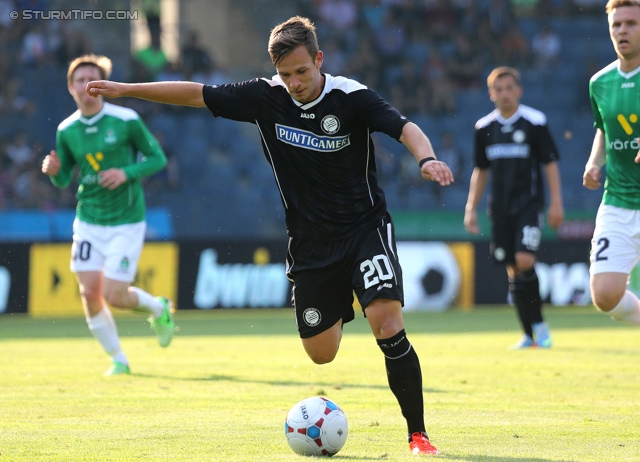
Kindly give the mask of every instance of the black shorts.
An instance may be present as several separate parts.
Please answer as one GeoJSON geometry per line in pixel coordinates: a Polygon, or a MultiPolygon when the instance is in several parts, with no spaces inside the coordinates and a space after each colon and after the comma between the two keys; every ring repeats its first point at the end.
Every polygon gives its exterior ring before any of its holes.
{"type": "Polygon", "coordinates": [[[490,247],[491,254],[495,262],[507,265],[515,265],[515,253],[522,252],[537,253],[541,241],[540,212],[537,207],[529,207],[516,216],[491,216],[492,236],[490,247]]]}
{"type": "Polygon", "coordinates": [[[309,338],[327,330],[340,320],[344,323],[354,320],[353,295],[355,294],[364,310],[374,300],[380,298],[398,300],[403,304],[404,300],[401,269],[397,253],[394,229],[389,216],[383,226],[336,241],[320,241],[290,238],[287,259],[287,276],[293,282],[292,301],[296,316],[297,327],[301,338],[309,338]]]}

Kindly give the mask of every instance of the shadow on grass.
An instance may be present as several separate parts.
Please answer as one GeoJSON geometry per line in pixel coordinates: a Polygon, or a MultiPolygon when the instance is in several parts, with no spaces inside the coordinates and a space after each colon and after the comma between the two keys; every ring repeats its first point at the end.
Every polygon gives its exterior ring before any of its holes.
{"type": "MultiPolygon", "coordinates": [[[[297,335],[292,308],[277,309],[233,309],[204,311],[200,310],[179,310],[176,314],[177,336],[297,335]]],[[[494,307],[479,307],[470,311],[452,309],[442,312],[404,312],[407,333],[432,333],[521,332],[514,308],[506,305],[494,307]]],[[[7,314],[0,316],[0,339],[31,338],[80,338],[90,336],[84,317],[62,318],[32,318],[27,315],[7,314]]],[[[552,329],[617,328],[621,326],[591,307],[566,306],[545,308],[545,315],[552,329]]],[[[121,337],[142,336],[154,336],[143,316],[116,313],[116,319],[121,337]]],[[[345,333],[370,333],[369,325],[361,313],[357,313],[355,321],[345,325],[345,333]]]]}
{"type": "Polygon", "coordinates": [[[501,457],[481,455],[472,455],[466,454],[462,455],[448,454],[440,454],[431,460],[451,460],[471,462],[521,462],[525,460],[528,462],[575,462],[575,459],[558,459],[536,458],[528,457],[524,459],[521,457],[501,457]]]}
{"type": "MultiPolygon", "coordinates": [[[[359,383],[355,384],[343,383],[317,382],[310,383],[308,382],[266,380],[242,378],[226,375],[210,375],[202,377],[180,377],[163,375],[131,373],[132,377],[181,381],[192,381],[196,382],[201,381],[207,382],[226,381],[232,382],[265,385],[280,386],[289,387],[312,386],[316,388],[337,389],[349,388],[362,389],[389,390],[388,384],[375,385],[359,383]]],[[[448,393],[447,391],[430,388],[423,388],[425,393],[448,393]]]]}

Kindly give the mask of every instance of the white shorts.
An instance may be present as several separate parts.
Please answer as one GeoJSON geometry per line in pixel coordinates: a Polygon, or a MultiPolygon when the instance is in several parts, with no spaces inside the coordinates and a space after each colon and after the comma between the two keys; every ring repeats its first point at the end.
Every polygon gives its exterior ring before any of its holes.
{"type": "Polygon", "coordinates": [[[105,277],[114,280],[126,282],[133,282],[142,250],[146,231],[146,222],[113,226],[94,225],[81,221],[76,218],[73,224],[73,239],[70,268],[73,273],[93,271],[103,272],[105,277]]]}
{"type": "Polygon", "coordinates": [[[593,238],[591,244],[590,263],[590,271],[591,275],[608,272],[622,273],[629,274],[640,259],[640,211],[622,208],[614,206],[601,204],[598,210],[593,238]]]}

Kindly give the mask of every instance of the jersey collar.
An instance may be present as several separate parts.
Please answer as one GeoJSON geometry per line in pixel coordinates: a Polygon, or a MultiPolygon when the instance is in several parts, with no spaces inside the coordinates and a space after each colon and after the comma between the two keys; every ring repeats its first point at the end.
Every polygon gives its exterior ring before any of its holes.
{"type": "Polygon", "coordinates": [[[620,60],[618,60],[617,64],[617,68],[619,73],[623,78],[628,79],[633,77],[640,73],[640,66],[636,67],[636,68],[629,72],[623,72],[620,67],[620,60]]]}
{"type": "Polygon", "coordinates": [[[516,122],[521,116],[521,105],[519,104],[516,110],[509,118],[505,118],[501,115],[499,110],[497,109],[494,110],[496,115],[496,120],[502,124],[503,125],[510,125],[516,122]]]}
{"type": "Polygon", "coordinates": [[[92,125],[96,123],[98,121],[104,116],[106,107],[111,103],[103,102],[103,104],[101,110],[97,113],[89,118],[87,118],[83,116],[82,115],[78,109],[79,116],[79,120],[87,125],[92,125]]]}
{"type": "MultiPolygon", "coordinates": [[[[323,73],[320,74],[324,77],[324,83],[322,91],[320,95],[314,100],[308,103],[301,103],[289,95],[293,103],[297,106],[305,110],[307,110],[321,102],[324,97],[329,91],[331,88],[330,82],[333,78],[331,75],[323,73]]],[[[273,79],[286,89],[285,85],[279,75],[274,75],[273,79]]]]}

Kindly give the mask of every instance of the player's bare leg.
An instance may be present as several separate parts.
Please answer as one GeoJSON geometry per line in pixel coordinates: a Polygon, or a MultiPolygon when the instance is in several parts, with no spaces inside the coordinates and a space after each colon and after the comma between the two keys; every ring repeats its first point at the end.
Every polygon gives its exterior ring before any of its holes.
{"type": "Polygon", "coordinates": [[[328,329],[321,333],[309,338],[303,338],[302,341],[303,346],[307,354],[312,361],[317,364],[325,364],[331,362],[336,357],[342,336],[342,320],[340,320],[328,329]]]}
{"type": "Polygon", "coordinates": [[[607,272],[593,275],[590,282],[592,299],[597,309],[609,315],[615,320],[625,324],[640,325],[640,301],[636,295],[627,289],[628,274],[622,273],[607,272]]]}
{"type": "Polygon", "coordinates": [[[160,346],[165,347],[169,345],[172,339],[175,328],[175,323],[173,319],[173,309],[169,300],[163,297],[155,297],[143,290],[137,287],[133,287],[127,282],[105,278],[104,283],[104,295],[108,303],[116,308],[131,310],[149,315],[148,321],[157,335],[160,346]]]}
{"type": "Polygon", "coordinates": [[[121,348],[117,328],[111,312],[106,304],[102,294],[103,282],[103,277],[101,272],[90,271],[92,272],[82,272],[76,273],[76,277],[79,287],[82,302],[88,326],[93,335],[103,348],[104,351],[111,357],[112,365],[104,375],[114,375],[129,374],[128,360],[121,348]]]}

